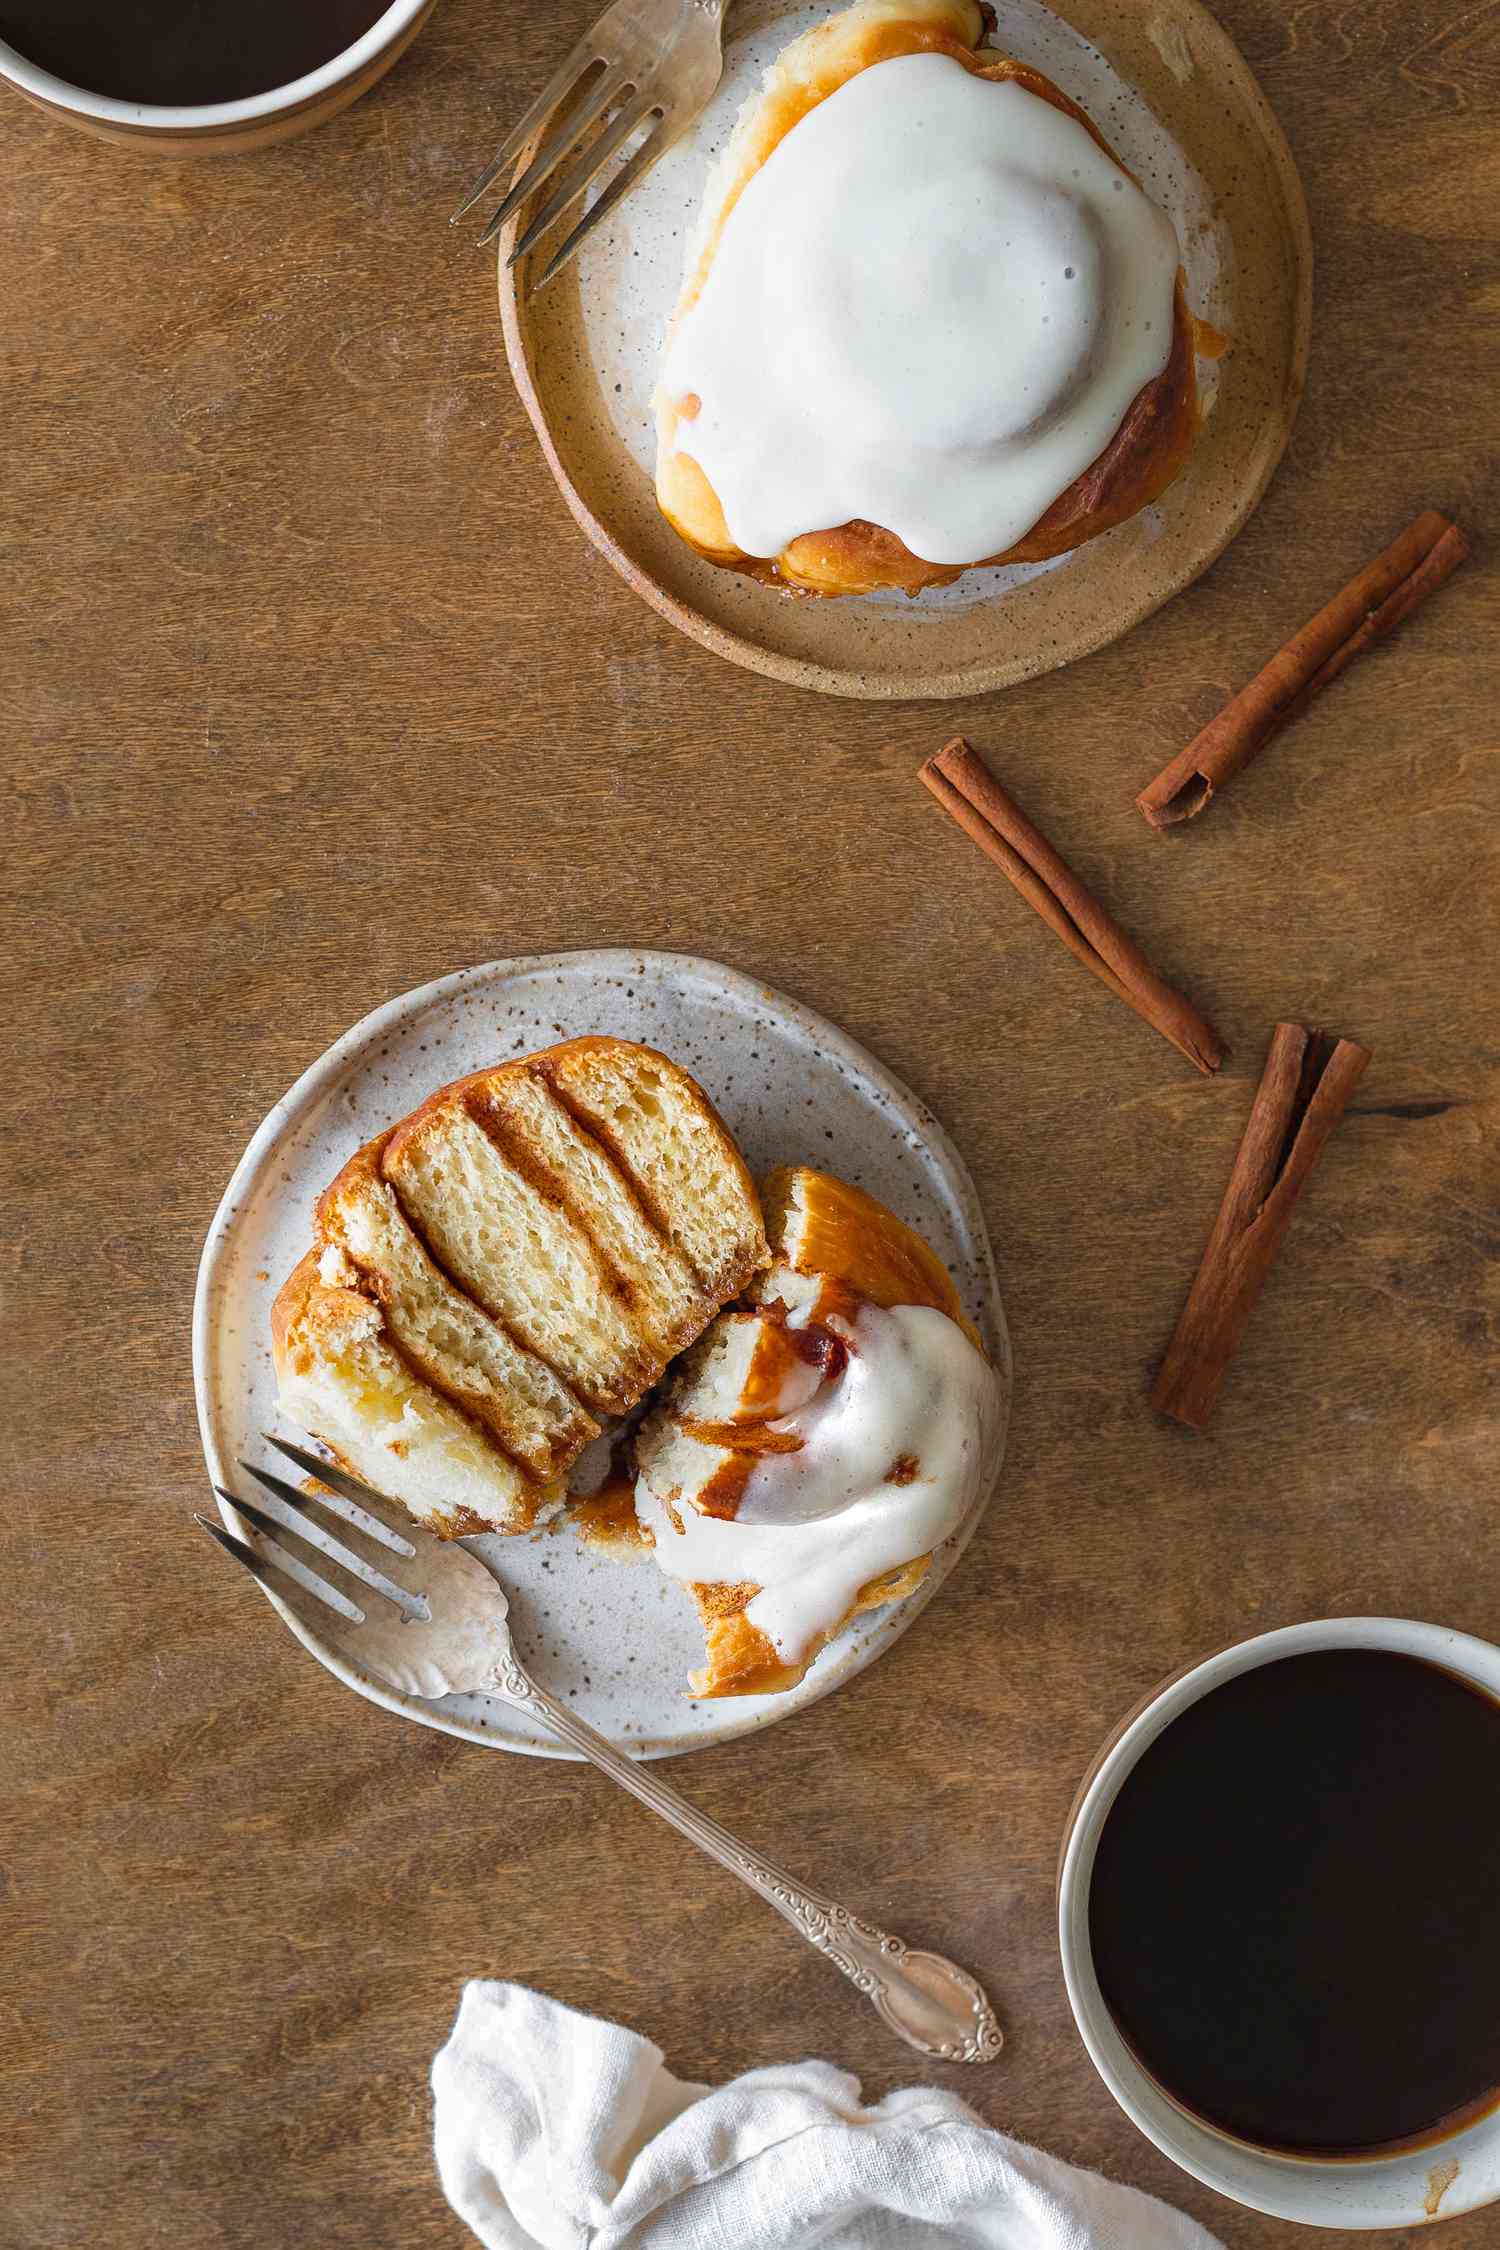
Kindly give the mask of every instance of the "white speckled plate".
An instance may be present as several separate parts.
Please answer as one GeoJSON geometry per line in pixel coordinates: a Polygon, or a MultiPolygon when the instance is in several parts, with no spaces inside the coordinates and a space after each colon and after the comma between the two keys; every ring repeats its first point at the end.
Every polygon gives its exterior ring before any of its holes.
{"type": "MultiPolygon", "coordinates": [[[[818,1162],[860,1183],[922,1231],[948,1263],[1010,1396],[1010,1359],[1004,1316],[982,1214],[966,1169],[929,1111],[865,1050],[807,1008],[719,964],[673,953],[576,951],[486,964],[428,984],[373,1011],[316,1061],[258,1128],[228,1187],[202,1253],[194,1311],[194,1378],[204,1450],[213,1482],[234,1486],[236,1456],[265,1457],[255,1433],[276,1427],[268,1318],[276,1287],[308,1245],[314,1200],[347,1155],[438,1086],[478,1068],[589,1031],[658,1045],[695,1074],[723,1113],[757,1177],[778,1161],[818,1162]]],[[[490,1560],[510,1593],[517,1644],[542,1683],[615,1741],[644,1756],[668,1755],[756,1730],[820,1697],[861,1671],[915,1620],[958,1559],[989,1496],[985,1492],[909,1601],[866,1615],[822,1654],[799,1686],[785,1695],[701,1702],[686,1697],[685,1674],[703,1658],[693,1603],[649,1561],[619,1559],[582,1545],[570,1527],[513,1539],[486,1537],[467,1543],[490,1560]]],[[[271,1597],[290,1628],[336,1676],[386,1708],[487,1745],[536,1754],[572,1756],[502,1703],[477,1695],[421,1703],[367,1678],[284,1602],[271,1597]]]]}
{"type": "Polygon", "coordinates": [[[517,226],[501,235],[500,312],[509,365],[552,472],[576,521],[636,592],[685,633],[733,662],[807,688],[862,698],[947,697],[987,692],[1068,662],[1116,638],[1203,572],[1238,530],[1263,492],[1287,442],[1303,385],[1311,312],[1312,249],[1302,189],[1285,140],[1249,69],[1200,0],[994,0],[998,23],[990,45],[1042,70],[1079,102],[1178,229],[1192,310],[1233,339],[1228,358],[1197,369],[1207,418],[1188,466],[1157,504],[1072,554],[1044,564],[971,571],[951,587],[834,600],[800,600],[698,558],[655,508],[653,395],[662,345],[709,171],[740,111],[783,46],[848,0],[737,0],[728,18],[722,85],[695,125],[605,221],[556,283],[525,302],[505,264],[517,226]]]}

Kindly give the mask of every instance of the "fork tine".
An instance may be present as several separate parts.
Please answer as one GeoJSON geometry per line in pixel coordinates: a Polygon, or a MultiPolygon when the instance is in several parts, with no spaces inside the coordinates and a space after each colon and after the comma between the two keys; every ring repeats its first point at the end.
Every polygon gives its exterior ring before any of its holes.
{"type": "Polygon", "coordinates": [[[657,102],[649,91],[627,103],[607,129],[573,163],[511,251],[507,263],[511,268],[537,244],[564,212],[589,186],[657,102]]]}
{"type": "MultiPolygon", "coordinates": [[[[357,1624],[364,1623],[364,1613],[332,1587],[274,1545],[272,1555],[262,1555],[220,1525],[195,1511],[194,1521],[261,1584],[266,1585],[275,1577],[281,1577],[323,1602],[347,1622],[357,1624]]],[[[231,1505],[242,1508],[231,1496],[231,1505]]]]}
{"type": "Polygon", "coordinates": [[[516,158],[521,150],[578,83],[587,70],[604,60],[596,53],[591,32],[572,49],[522,118],[505,140],[495,158],[480,176],[453,214],[449,224],[455,223],[467,213],[491,184],[516,158]]]}
{"type": "Polygon", "coordinates": [[[530,165],[517,177],[479,236],[476,245],[482,247],[498,233],[514,210],[551,180],[570,149],[623,92],[630,90],[622,67],[612,67],[606,71],[582,106],[567,116],[557,130],[548,137],[530,165]]]}
{"type": "Polygon", "coordinates": [[[360,1503],[390,1504],[383,1495],[339,1467],[306,1449],[270,1433],[262,1432],[264,1440],[291,1462],[325,1485],[342,1498],[350,1511],[345,1518],[350,1525],[405,1558],[415,1557],[416,1548],[360,1503]]]}
{"type": "Polygon", "coordinates": [[[591,230],[636,183],[666,149],[666,137],[658,127],[651,132],[553,254],[541,273],[530,285],[529,293],[534,294],[549,283],[570,260],[591,230]]]}
{"type": "Polygon", "coordinates": [[[352,1623],[364,1623],[367,1613],[323,1578],[300,1556],[280,1544],[280,1537],[299,1535],[254,1504],[215,1484],[216,1493],[250,1523],[267,1543],[270,1552],[263,1559],[328,1605],[339,1609],[352,1623]]]}
{"type": "MultiPolygon", "coordinates": [[[[310,1516],[306,1526],[282,1525],[257,1510],[252,1514],[248,1503],[230,1494],[231,1503],[260,1527],[302,1538],[365,1585],[394,1604],[408,1620],[425,1620],[428,1614],[425,1601],[409,1593],[332,1534],[315,1516],[310,1516]]],[[[304,1516],[316,1503],[313,1496],[305,1495],[278,1476],[242,1459],[238,1464],[275,1498],[304,1516]]]]}

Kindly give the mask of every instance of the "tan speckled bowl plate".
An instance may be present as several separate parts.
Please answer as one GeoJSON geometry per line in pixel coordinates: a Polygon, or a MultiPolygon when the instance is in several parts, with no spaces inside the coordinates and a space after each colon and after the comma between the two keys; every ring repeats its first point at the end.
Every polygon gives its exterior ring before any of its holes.
{"type": "Polygon", "coordinates": [[[1209,408],[1190,466],[1157,505],[1075,554],[1049,565],[978,573],[917,598],[798,599],[706,564],[681,542],[656,511],[650,477],[650,399],[658,354],[709,164],[773,54],[813,21],[836,11],[836,0],[739,0],[730,17],[724,84],[696,128],[656,166],[553,286],[523,305],[504,263],[514,234],[501,237],[500,308],[509,366],[572,516],[637,593],[686,634],[730,660],[802,687],[863,698],[947,697],[987,692],[1073,660],[1118,637],[1204,571],[1241,527],[1267,485],[1288,440],[1304,380],[1310,322],[1312,252],[1304,198],[1290,151],[1262,93],[1229,39],[1197,0],[1066,0],[1054,11],[1033,0],[1000,0],[995,44],[1046,71],[1084,106],[1179,229],[1193,310],[1230,334],[1233,348],[1215,370],[1199,363],[1209,408]]]}

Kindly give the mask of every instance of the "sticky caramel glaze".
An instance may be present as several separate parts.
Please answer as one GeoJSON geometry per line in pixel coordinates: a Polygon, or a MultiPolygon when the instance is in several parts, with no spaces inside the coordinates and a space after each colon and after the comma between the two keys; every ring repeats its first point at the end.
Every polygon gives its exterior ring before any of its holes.
{"type": "Polygon", "coordinates": [[[801,1450],[802,1440],[792,1431],[775,1429],[767,1422],[747,1424],[737,1421],[709,1421],[686,1415],[677,1415],[677,1425],[685,1434],[711,1446],[731,1447],[758,1458],[801,1450]]]}
{"type": "Polygon", "coordinates": [[[723,1520],[732,1520],[738,1511],[757,1459],[756,1453],[748,1447],[737,1446],[703,1483],[694,1503],[699,1512],[723,1520]]]}
{"type": "Polygon", "coordinates": [[[638,1522],[635,1504],[635,1480],[633,1472],[615,1466],[594,1494],[574,1497],[569,1504],[566,1519],[585,1543],[614,1550],[625,1549],[648,1552],[654,1543],[651,1534],[638,1522]]]}
{"type": "Polygon", "coordinates": [[[845,1285],[824,1280],[805,1325],[792,1328],[787,1319],[787,1306],[778,1298],[762,1302],[758,1309],[764,1322],[746,1373],[739,1409],[739,1420],[752,1422],[775,1415],[781,1408],[786,1382],[799,1365],[814,1367],[823,1379],[836,1379],[847,1362],[848,1344],[827,1325],[833,1314],[852,1322],[860,1299],[845,1285]]]}
{"type": "Polygon", "coordinates": [[[964,1315],[958,1292],[945,1266],[923,1239],[860,1187],[809,1168],[778,1168],[768,1176],[761,1194],[772,1236],[782,1233],[782,1216],[797,1198],[784,1232],[791,1247],[780,1253],[797,1272],[822,1276],[823,1290],[812,1318],[824,1322],[830,1311],[854,1309],[830,1293],[835,1287],[886,1310],[899,1305],[927,1305],[954,1319],[977,1346],[979,1339],[964,1315]]]}
{"type": "MultiPolygon", "coordinates": [[[[914,556],[894,533],[862,519],[798,536],[776,557],[745,556],[731,541],[717,497],[696,460],[673,452],[673,472],[693,486],[696,506],[723,534],[711,545],[696,537],[659,496],[664,513],[682,538],[708,561],[800,595],[832,597],[892,588],[914,595],[927,587],[953,583],[969,568],[1040,562],[1054,558],[1119,525],[1157,498],[1182,470],[1200,427],[1194,356],[1220,357],[1228,343],[1219,331],[1196,323],[1186,304],[1184,275],[1179,267],[1174,298],[1174,338],[1166,369],[1136,395],[1113,439],[1015,546],[968,566],[944,567],[914,556]]],[[[802,118],[860,71],[896,57],[932,53],[948,56],[970,73],[995,83],[1013,82],[1081,124],[1109,160],[1135,181],[1086,112],[1043,74],[1009,57],[985,58],[948,30],[914,21],[873,26],[855,54],[837,47],[824,70],[762,101],[759,126],[678,307],[678,320],[697,299],[727,220],[749,180],[802,118]]],[[[691,398],[678,405],[677,419],[692,419],[701,402],[691,398]]]]}

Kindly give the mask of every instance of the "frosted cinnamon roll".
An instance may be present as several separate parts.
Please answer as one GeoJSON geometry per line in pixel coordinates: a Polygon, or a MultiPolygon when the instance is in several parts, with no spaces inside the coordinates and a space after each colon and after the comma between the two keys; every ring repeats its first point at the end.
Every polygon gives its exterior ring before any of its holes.
{"type": "Polygon", "coordinates": [[[863,0],[790,44],[741,120],[713,176],[666,349],[657,396],[657,498],[669,522],[706,559],[796,591],[834,595],[949,583],[970,566],[1044,560],[1084,543],[1154,501],[1184,464],[1196,434],[1195,325],[1186,304],[1176,235],[1080,108],[1040,72],[978,48],[984,25],[976,0],[863,0]]]}
{"type": "Polygon", "coordinates": [[[966,1320],[947,1270],[920,1238],[861,1190],[808,1168],[775,1173],[764,1191],[774,1262],[755,1300],[721,1314],[684,1361],[665,1403],[647,1421],[637,1447],[636,1513],[662,1570],[692,1591],[704,1628],[708,1661],[688,1683],[702,1697],[783,1691],[798,1682],[819,1650],[859,1611],[901,1598],[921,1583],[935,1549],[956,1531],[994,1470],[1001,1425],[999,1382],[966,1320]]]}

